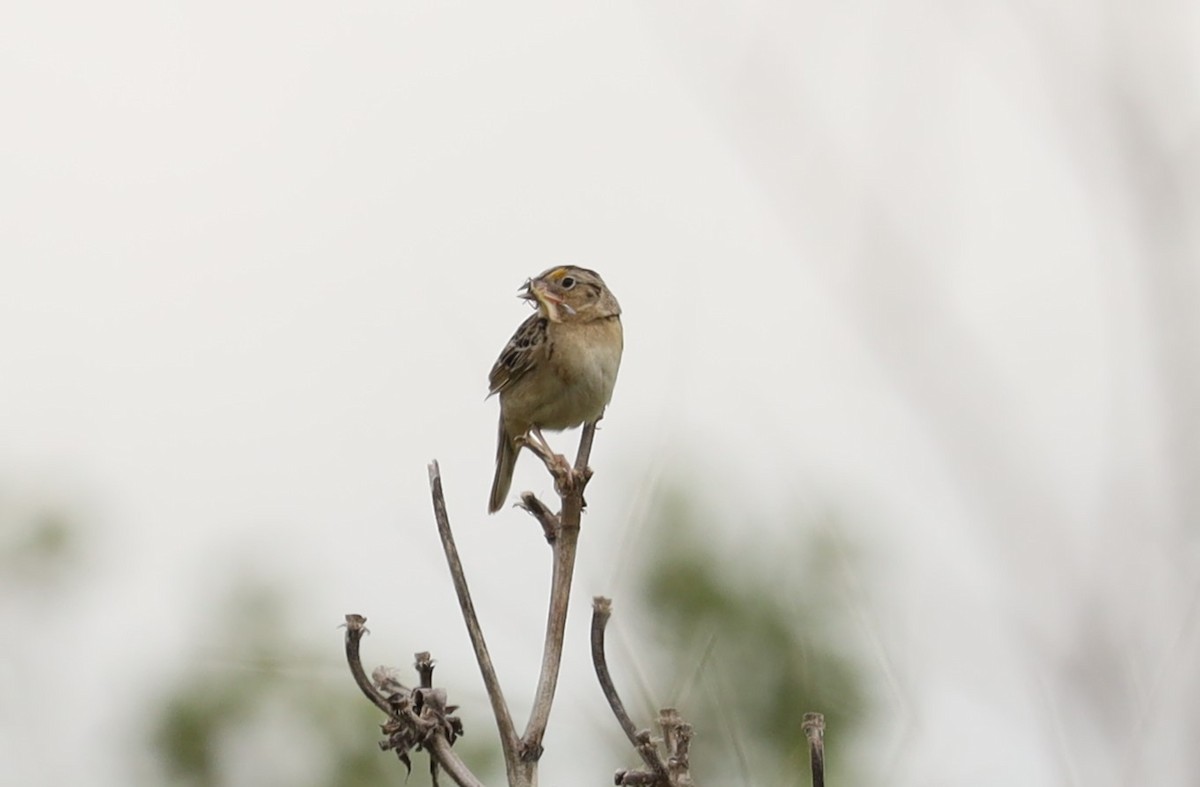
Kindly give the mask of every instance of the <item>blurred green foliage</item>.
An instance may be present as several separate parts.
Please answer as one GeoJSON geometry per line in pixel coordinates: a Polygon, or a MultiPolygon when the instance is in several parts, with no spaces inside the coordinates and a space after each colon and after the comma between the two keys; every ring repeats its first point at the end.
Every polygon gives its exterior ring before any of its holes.
{"type": "Polygon", "coordinates": [[[70,578],[72,568],[77,568],[84,551],[78,518],[68,505],[57,501],[55,496],[34,492],[18,493],[0,486],[0,573],[9,580],[28,585],[37,585],[43,588],[61,585],[70,578]]]}
{"type": "Polygon", "coordinates": [[[719,542],[720,534],[730,532],[679,491],[661,494],[646,527],[638,585],[648,624],[642,636],[657,638],[666,672],[677,676],[674,689],[661,692],[697,730],[692,757],[694,777],[706,783],[809,784],[808,748],[801,726],[805,711],[821,712],[826,718],[829,784],[848,785],[863,779],[852,764],[855,739],[869,711],[861,644],[854,621],[859,619],[846,578],[853,574],[855,557],[832,521],[798,521],[786,528],[763,528],[748,520],[736,530],[745,535],[732,544],[719,542]],[[780,543],[779,532],[795,534],[789,543],[780,543]]]}
{"type": "MultiPolygon", "coordinates": [[[[793,526],[769,530],[795,534],[786,544],[749,521],[739,530],[747,535],[730,545],[715,535],[730,531],[680,492],[661,495],[644,534],[636,589],[647,625],[633,645],[639,656],[659,661],[662,682],[651,680],[657,690],[694,725],[693,774],[699,784],[809,784],[808,753],[801,727],[804,712],[817,711],[826,715],[829,783],[841,787],[865,781],[853,762],[855,737],[869,711],[852,598],[844,579],[854,573],[857,559],[832,521],[797,521],[793,526]]],[[[427,756],[415,752],[411,777],[394,755],[378,750],[380,713],[359,694],[341,662],[331,669],[327,642],[315,653],[307,638],[290,626],[286,589],[247,584],[237,587],[195,649],[221,658],[177,680],[157,704],[148,735],[161,770],[153,783],[193,787],[220,787],[247,783],[296,787],[355,787],[386,784],[429,784],[427,756]]],[[[489,715],[465,717],[467,735],[455,746],[486,783],[503,783],[503,768],[489,715]]],[[[628,747],[614,754],[613,766],[637,764],[628,747]]],[[[652,720],[631,707],[640,724],[652,720]]]]}
{"type": "MultiPolygon", "coordinates": [[[[403,783],[418,785],[429,783],[427,755],[412,752],[413,774],[409,778],[395,755],[378,749],[383,715],[359,693],[345,664],[339,663],[331,680],[328,659],[315,657],[297,633],[288,630],[284,592],[248,585],[237,589],[217,627],[197,647],[224,654],[221,667],[177,681],[159,703],[148,736],[162,771],[153,781],[186,787],[225,787],[236,784],[281,785],[292,787],[358,787],[403,783]]],[[[493,744],[489,718],[465,719],[467,734],[455,747],[477,774],[502,774],[497,745],[493,744]]]]}

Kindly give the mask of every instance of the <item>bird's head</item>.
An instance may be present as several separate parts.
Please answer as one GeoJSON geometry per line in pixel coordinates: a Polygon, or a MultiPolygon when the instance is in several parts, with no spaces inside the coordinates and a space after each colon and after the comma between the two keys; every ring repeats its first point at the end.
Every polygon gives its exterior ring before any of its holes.
{"type": "Polygon", "coordinates": [[[596,271],[574,266],[560,266],[549,269],[527,281],[519,296],[535,303],[540,312],[552,322],[583,322],[615,316],[621,313],[619,304],[596,271]]]}

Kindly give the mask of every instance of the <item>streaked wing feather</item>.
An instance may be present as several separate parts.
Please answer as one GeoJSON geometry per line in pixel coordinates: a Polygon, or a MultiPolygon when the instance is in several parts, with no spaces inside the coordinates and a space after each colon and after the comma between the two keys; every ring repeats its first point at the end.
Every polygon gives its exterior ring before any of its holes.
{"type": "Polygon", "coordinates": [[[489,375],[490,395],[498,393],[525,374],[534,364],[540,348],[546,337],[547,319],[536,312],[528,318],[520,325],[499,356],[489,375]]]}

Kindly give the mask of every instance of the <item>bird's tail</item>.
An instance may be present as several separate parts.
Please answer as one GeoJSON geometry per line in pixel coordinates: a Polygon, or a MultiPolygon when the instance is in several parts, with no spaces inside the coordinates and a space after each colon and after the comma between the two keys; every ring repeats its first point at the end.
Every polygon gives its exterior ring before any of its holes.
{"type": "Polygon", "coordinates": [[[495,474],[490,496],[488,509],[489,513],[495,513],[503,506],[510,490],[517,456],[517,451],[507,434],[504,425],[503,418],[500,419],[495,474]]]}

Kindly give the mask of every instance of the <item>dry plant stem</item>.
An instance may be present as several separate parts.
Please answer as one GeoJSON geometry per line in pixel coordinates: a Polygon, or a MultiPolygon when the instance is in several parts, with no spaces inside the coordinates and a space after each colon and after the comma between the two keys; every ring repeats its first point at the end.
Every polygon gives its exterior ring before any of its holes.
{"type": "Polygon", "coordinates": [[[521,501],[518,505],[537,519],[543,530],[547,543],[553,545],[557,537],[560,524],[558,516],[553,512],[531,492],[526,492],[521,495],[521,501]]]}
{"type": "Polygon", "coordinates": [[[428,741],[425,745],[431,756],[448,775],[461,787],[484,787],[483,783],[471,772],[453,750],[444,735],[438,734],[428,741]]]}
{"type": "Polygon", "coordinates": [[[641,757],[648,768],[660,779],[666,779],[667,768],[657,748],[652,742],[648,732],[637,730],[620,698],[608,668],[605,647],[605,630],[611,614],[612,602],[607,597],[597,596],[593,598],[593,614],[591,628],[591,652],[595,671],[603,692],[618,722],[631,744],[641,757]]]}
{"type": "MultiPolygon", "coordinates": [[[[361,661],[361,639],[367,632],[364,616],[349,613],[346,617],[346,653],[348,662],[356,683],[366,696],[390,717],[394,717],[394,709],[387,699],[367,677],[361,661]]],[[[425,739],[423,743],[433,759],[461,787],[483,787],[483,783],[469,770],[441,732],[437,732],[425,739]]],[[[421,722],[416,716],[409,714],[410,723],[420,727],[421,722]]]]}
{"type": "Polygon", "coordinates": [[[809,745],[813,787],[824,787],[824,753],[823,742],[825,725],[823,714],[810,712],[805,714],[803,718],[802,728],[808,741],[809,745]]]}
{"type": "Polygon", "coordinates": [[[575,466],[576,472],[582,473],[587,469],[593,442],[598,423],[604,417],[602,413],[595,421],[587,423],[582,430],[575,466]]]}
{"type": "MultiPolygon", "coordinates": [[[[485,641],[471,598],[464,571],[451,530],[445,503],[438,463],[434,461],[429,467],[432,498],[439,533],[459,602],[461,610],[492,707],[499,733],[506,766],[506,771],[510,784],[518,784],[519,740],[485,641]]],[[[447,772],[457,780],[450,768],[446,768],[447,772]]]]}
{"type": "Polygon", "coordinates": [[[522,757],[527,761],[536,761],[542,753],[542,742],[553,702],[561,662],[567,615],[583,505],[583,492],[590,475],[588,464],[597,422],[584,425],[574,468],[564,472],[556,457],[547,457],[530,447],[545,463],[555,477],[556,485],[562,500],[562,508],[558,518],[557,531],[552,542],[553,556],[552,581],[542,664],[530,719],[521,740],[522,757]]]}
{"type": "Polygon", "coordinates": [[[611,615],[612,605],[611,599],[597,595],[593,600],[593,614],[591,628],[591,652],[594,668],[603,692],[619,724],[632,745],[638,746],[637,730],[619,696],[608,669],[605,646],[605,633],[607,624],[611,615]]]}
{"type": "Polygon", "coordinates": [[[392,710],[387,698],[373,685],[367,676],[361,662],[361,639],[368,631],[365,626],[366,618],[356,614],[347,614],[345,626],[347,630],[345,641],[346,656],[355,681],[363,693],[378,707],[386,714],[390,715],[392,710]]]}
{"type": "Polygon", "coordinates": [[[666,759],[648,730],[637,730],[620,699],[608,669],[605,648],[605,630],[611,615],[611,600],[600,595],[593,598],[593,614],[591,630],[591,648],[594,667],[600,684],[614,714],[627,737],[647,767],[646,770],[617,770],[614,780],[616,785],[649,785],[653,787],[692,787],[693,783],[690,773],[690,746],[694,730],[673,707],[660,710],[658,723],[662,731],[666,752],[666,759]]]}
{"type": "Polygon", "coordinates": [[[670,754],[667,764],[670,784],[674,787],[689,787],[693,784],[690,774],[690,744],[693,734],[692,726],[686,723],[675,708],[665,708],[660,711],[659,724],[663,732],[665,746],[670,754]]]}

